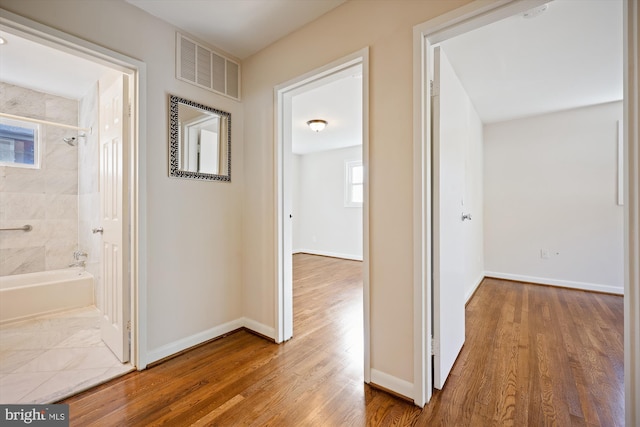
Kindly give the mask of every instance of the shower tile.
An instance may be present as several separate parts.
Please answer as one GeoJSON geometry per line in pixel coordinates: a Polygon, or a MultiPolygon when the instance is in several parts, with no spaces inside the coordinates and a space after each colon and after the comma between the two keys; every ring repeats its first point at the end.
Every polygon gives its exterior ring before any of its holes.
{"type": "MultiPolygon", "coordinates": [[[[46,156],[43,162],[43,166],[49,171],[53,170],[58,171],[77,171],[78,167],[78,152],[77,147],[73,147],[68,145],[62,141],[62,137],[69,136],[64,134],[59,137],[59,140],[54,140],[48,139],[47,142],[46,156]]],[[[76,187],[77,185],[77,177],[76,179],[76,187]]]]}
{"type": "Polygon", "coordinates": [[[3,202],[0,205],[0,220],[20,220],[45,219],[45,214],[46,198],[44,194],[34,193],[3,193],[1,197],[3,202]]]}
{"type": "Polygon", "coordinates": [[[66,235],[67,236],[73,235],[72,236],[71,240],[76,241],[77,239],[77,222],[73,220],[52,220],[48,221],[49,228],[46,231],[46,244],[49,245],[64,239],[66,235]]]}
{"type": "Polygon", "coordinates": [[[0,167],[0,193],[20,192],[23,193],[45,193],[45,183],[44,176],[41,170],[37,169],[32,169],[2,166],[4,167],[0,167]]]}
{"type": "Polygon", "coordinates": [[[17,403],[25,396],[34,390],[55,375],[55,372],[41,372],[37,373],[9,374],[0,376],[0,402],[7,404],[17,403]]]}
{"type": "Polygon", "coordinates": [[[22,220],[14,220],[10,221],[6,220],[0,220],[0,226],[10,228],[17,227],[21,227],[27,224],[32,226],[32,230],[28,232],[20,231],[7,231],[0,233],[0,248],[4,249],[17,248],[29,248],[42,246],[44,241],[45,235],[43,229],[44,220],[30,220],[26,221],[22,220]]]}
{"type": "Polygon", "coordinates": [[[43,271],[45,267],[45,248],[41,246],[40,247],[5,249],[0,249],[0,276],[19,274],[32,272],[43,271]]]}
{"type": "Polygon", "coordinates": [[[76,195],[62,194],[46,194],[46,219],[60,219],[77,221],[78,215],[78,198],[76,195]]]}
{"type": "Polygon", "coordinates": [[[77,171],[61,170],[48,169],[45,173],[45,190],[47,194],[77,194],[78,188],[78,176],[77,171]]]}
{"type": "Polygon", "coordinates": [[[45,255],[46,261],[45,266],[46,270],[53,270],[69,268],[70,264],[74,262],[73,253],[77,248],[77,243],[71,239],[68,241],[55,241],[47,243],[45,255]]]}
{"type": "Polygon", "coordinates": [[[77,126],[78,120],[78,101],[71,99],[53,95],[45,94],[44,99],[45,109],[45,113],[48,120],[71,125],[77,126]]]}
{"type": "Polygon", "coordinates": [[[30,117],[43,118],[45,115],[45,106],[42,100],[42,94],[38,92],[17,86],[4,83],[0,83],[0,109],[5,112],[16,115],[21,115],[30,117]]]}

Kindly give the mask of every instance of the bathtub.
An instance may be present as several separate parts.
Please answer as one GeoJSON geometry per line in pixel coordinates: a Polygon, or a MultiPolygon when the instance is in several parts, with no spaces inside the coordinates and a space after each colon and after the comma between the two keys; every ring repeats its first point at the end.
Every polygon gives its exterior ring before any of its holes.
{"type": "Polygon", "coordinates": [[[92,275],[88,272],[76,269],[62,269],[57,270],[0,277],[0,324],[35,317],[40,315],[89,306],[94,304],[94,280],[92,275]]]}

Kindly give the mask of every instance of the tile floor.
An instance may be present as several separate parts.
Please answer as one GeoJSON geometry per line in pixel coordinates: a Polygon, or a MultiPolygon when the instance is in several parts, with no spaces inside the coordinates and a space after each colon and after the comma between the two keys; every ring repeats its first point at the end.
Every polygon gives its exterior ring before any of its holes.
{"type": "Polygon", "coordinates": [[[133,366],[121,363],[104,344],[100,338],[100,312],[92,306],[0,326],[0,404],[35,403],[52,403],[71,395],[133,370],[133,366]]]}

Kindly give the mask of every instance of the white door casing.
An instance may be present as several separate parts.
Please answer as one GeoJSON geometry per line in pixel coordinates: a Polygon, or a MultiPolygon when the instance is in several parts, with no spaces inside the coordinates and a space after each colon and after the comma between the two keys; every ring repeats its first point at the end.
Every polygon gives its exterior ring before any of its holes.
{"type": "Polygon", "coordinates": [[[368,48],[359,51],[275,87],[274,92],[274,104],[275,115],[274,129],[276,145],[274,159],[276,204],[275,215],[276,251],[275,334],[274,340],[279,343],[291,338],[293,333],[292,263],[292,185],[290,178],[292,170],[291,135],[291,98],[296,94],[308,90],[326,79],[343,72],[358,64],[362,64],[363,104],[363,159],[364,167],[363,240],[363,306],[364,328],[364,382],[370,382],[369,281],[369,257],[368,182],[368,48]]]}
{"type": "Polygon", "coordinates": [[[434,354],[434,387],[441,390],[465,341],[465,329],[464,268],[466,268],[462,214],[464,207],[464,199],[465,163],[463,139],[452,117],[454,106],[449,103],[448,91],[450,87],[449,74],[443,72],[444,54],[439,47],[434,47],[434,71],[432,104],[433,186],[434,209],[433,216],[433,291],[434,313],[433,334],[435,347],[434,354]]]}
{"type": "Polygon", "coordinates": [[[127,188],[128,178],[127,174],[128,154],[129,120],[128,86],[127,75],[120,75],[115,81],[107,82],[100,81],[99,109],[100,119],[100,185],[102,241],[102,258],[103,302],[101,322],[101,338],[122,363],[129,361],[129,338],[128,327],[130,318],[128,273],[127,262],[129,256],[128,242],[125,234],[128,229],[127,199],[122,191],[127,188]]]}

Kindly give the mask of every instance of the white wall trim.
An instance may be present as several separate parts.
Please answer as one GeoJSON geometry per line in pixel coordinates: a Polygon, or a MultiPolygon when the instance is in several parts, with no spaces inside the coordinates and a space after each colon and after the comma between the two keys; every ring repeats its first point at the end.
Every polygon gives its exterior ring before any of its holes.
{"type": "Polygon", "coordinates": [[[308,249],[294,249],[293,253],[304,253],[314,255],[324,256],[343,259],[361,261],[363,260],[363,257],[357,254],[350,254],[327,251],[308,249]]]}
{"type": "Polygon", "coordinates": [[[245,317],[241,319],[241,321],[243,326],[248,329],[266,337],[271,338],[275,340],[275,328],[268,326],[249,318],[245,317]]]}
{"type": "Polygon", "coordinates": [[[148,364],[170,356],[210,340],[221,336],[232,331],[242,328],[244,326],[242,317],[240,318],[214,327],[164,345],[156,349],[150,350],[148,353],[148,364]]]}
{"type": "Polygon", "coordinates": [[[275,240],[274,244],[275,256],[275,302],[275,340],[279,343],[286,339],[287,333],[286,320],[293,317],[285,312],[292,309],[284,307],[291,304],[291,297],[285,289],[285,256],[291,256],[285,253],[285,216],[290,213],[284,211],[284,186],[283,181],[285,133],[285,98],[308,85],[312,85],[329,76],[357,64],[362,64],[362,159],[364,166],[363,241],[363,304],[364,346],[364,381],[368,383],[370,379],[370,328],[369,253],[369,180],[368,176],[369,150],[369,49],[367,47],[274,87],[274,139],[276,147],[274,152],[275,222],[274,226],[275,240]]]}
{"type": "Polygon", "coordinates": [[[625,181],[625,281],[624,314],[624,330],[625,404],[625,425],[630,426],[640,426],[640,3],[636,0],[625,0],[623,17],[624,57],[624,144],[626,166],[625,181]]]}
{"type": "Polygon", "coordinates": [[[505,273],[485,271],[485,277],[537,284],[568,288],[581,290],[601,292],[622,295],[624,290],[622,283],[620,286],[616,286],[583,282],[571,281],[556,279],[505,273]]]}
{"type": "Polygon", "coordinates": [[[242,317],[231,321],[164,345],[148,352],[148,364],[184,351],[213,339],[218,338],[230,332],[243,328],[243,327],[271,339],[275,339],[275,329],[247,317],[242,317]]]}
{"type": "Polygon", "coordinates": [[[375,369],[371,369],[371,383],[398,394],[405,397],[412,399],[414,392],[414,384],[375,369]]]}
{"type": "Polygon", "coordinates": [[[131,339],[131,363],[140,371],[148,365],[147,342],[147,298],[146,227],[146,164],[147,95],[146,63],[66,33],[5,10],[0,8],[0,28],[10,28],[12,32],[44,44],[98,63],[131,76],[134,84],[133,105],[133,140],[131,145],[129,170],[130,178],[129,196],[130,250],[130,270],[129,274],[132,330],[131,339]]]}
{"type": "Polygon", "coordinates": [[[480,276],[475,282],[471,289],[469,290],[465,296],[465,304],[469,302],[469,301],[476,291],[486,276],[486,273],[480,275],[480,276]]]}

